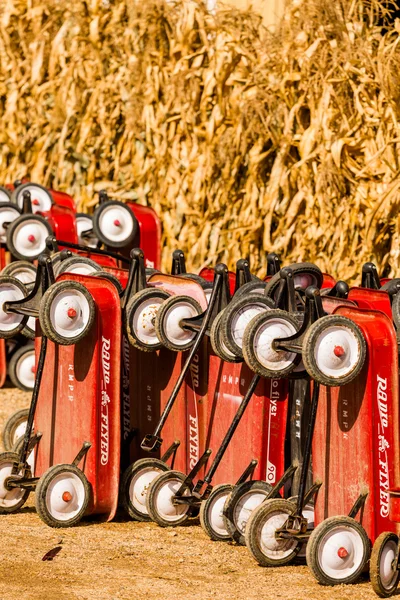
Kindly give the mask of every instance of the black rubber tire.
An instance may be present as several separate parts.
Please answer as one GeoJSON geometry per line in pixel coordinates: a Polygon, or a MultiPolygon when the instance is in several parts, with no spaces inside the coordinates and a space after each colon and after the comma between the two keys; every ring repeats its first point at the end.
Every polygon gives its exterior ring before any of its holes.
{"type": "MultiPolygon", "coordinates": [[[[24,336],[29,340],[34,341],[36,336],[36,318],[34,319],[35,323],[35,329],[30,328],[30,322],[32,317],[29,317],[26,324],[21,333],[24,336]]],[[[34,288],[35,282],[26,284],[27,292],[29,295],[34,288]]]]}
{"type": "Polygon", "coordinates": [[[327,315],[313,323],[306,332],[302,344],[302,356],[304,365],[307,372],[311,378],[325,386],[342,386],[354,380],[358,375],[362,369],[366,358],[366,342],[359,326],[353,321],[345,317],[338,315],[327,315]],[[324,374],[318,366],[314,353],[318,339],[323,331],[327,328],[335,326],[350,329],[357,339],[359,346],[359,359],[353,370],[349,373],[340,377],[334,377],[324,374]]]}
{"type": "Polygon", "coordinates": [[[162,345],[170,350],[177,352],[182,352],[192,347],[198,334],[193,332],[192,338],[184,344],[174,344],[167,336],[165,330],[165,321],[171,308],[176,304],[183,303],[188,304],[194,308],[199,316],[203,313],[203,311],[200,305],[196,300],[189,296],[184,295],[172,296],[162,304],[156,315],[155,324],[156,333],[162,345]]]}
{"type": "Polygon", "coordinates": [[[6,187],[2,186],[0,186],[0,203],[7,203],[11,202],[11,193],[6,187]]]}
{"type": "Polygon", "coordinates": [[[120,297],[124,294],[124,289],[121,283],[117,277],[111,273],[104,271],[100,271],[92,274],[92,276],[96,277],[100,277],[106,279],[112,283],[113,283],[118,292],[118,293],[120,297]]]}
{"type": "Polygon", "coordinates": [[[296,367],[301,361],[301,354],[294,356],[293,360],[287,367],[279,369],[273,370],[267,368],[259,362],[254,347],[254,343],[258,330],[269,320],[275,318],[284,319],[294,326],[297,332],[300,328],[300,323],[293,315],[285,311],[278,309],[274,309],[260,314],[253,318],[245,330],[243,338],[243,354],[246,364],[256,373],[263,377],[275,379],[287,377],[296,367]]]}
{"type": "Polygon", "coordinates": [[[400,294],[398,293],[393,297],[392,308],[392,317],[398,333],[399,331],[400,333],[400,294]]]}
{"type": "Polygon", "coordinates": [[[373,590],[380,598],[388,598],[395,594],[399,583],[400,575],[400,571],[394,568],[394,577],[389,586],[384,584],[381,577],[380,566],[382,553],[386,544],[392,542],[397,546],[398,544],[398,538],[396,534],[392,532],[383,532],[376,539],[372,549],[370,560],[370,578],[373,590]]]}
{"type": "Polygon", "coordinates": [[[59,464],[50,467],[41,477],[37,483],[35,497],[35,505],[37,513],[44,523],[53,528],[69,528],[79,523],[85,514],[91,497],[91,487],[84,473],[77,467],[71,464],[59,464]],[[64,521],[60,521],[53,517],[47,507],[46,501],[47,491],[53,479],[64,471],[72,472],[79,478],[83,485],[85,497],[81,508],[75,516],[68,520],[64,521]]]}
{"type": "MultiPolygon", "coordinates": [[[[0,291],[1,289],[1,284],[11,284],[18,288],[23,294],[23,297],[27,298],[28,292],[27,287],[21,282],[15,278],[11,276],[7,275],[0,275],[0,291]]],[[[9,339],[15,337],[19,333],[23,331],[26,325],[28,320],[28,316],[23,316],[19,324],[14,328],[10,330],[6,331],[0,331],[0,337],[3,339],[9,339]]]]}
{"type": "Polygon", "coordinates": [[[27,261],[34,261],[46,250],[46,246],[40,249],[33,255],[27,256],[19,252],[15,246],[13,237],[16,229],[25,221],[31,220],[38,221],[46,227],[49,236],[53,236],[54,234],[52,229],[49,223],[45,218],[38,214],[23,214],[12,222],[7,229],[7,246],[12,255],[16,258],[20,260],[27,261]]]}
{"type": "Polygon", "coordinates": [[[245,311],[253,306],[257,306],[263,312],[276,308],[272,299],[258,294],[252,294],[249,296],[243,296],[232,300],[223,311],[223,315],[221,320],[220,331],[221,340],[230,351],[235,355],[243,358],[243,352],[242,348],[237,342],[232,331],[235,315],[240,311],[245,311]]]}
{"type": "Polygon", "coordinates": [[[86,257],[80,256],[73,256],[62,261],[57,272],[57,276],[63,273],[70,272],[69,269],[75,265],[80,264],[88,265],[93,268],[93,272],[89,275],[100,272],[100,273],[104,272],[101,266],[93,260],[86,257]]]}
{"type": "Polygon", "coordinates": [[[244,296],[248,296],[248,294],[255,294],[265,296],[265,290],[267,283],[261,280],[251,281],[246,283],[239,288],[235,293],[233,299],[236,300],[244,296]]]}
{"type": "MultiPolygon", "coordinates": [[[[298,275],[303,273],[313,276],[315,280],[314,285],[320,288],[323,282],[323,274],[319,268],[315,265],[311,263],[295,263],[287,266],[293,271],[293,275],[298,275]]],[[[274,299],[275,299],[275,293],[278,289],[281,280],[280,271],[273,276],[267,284],[265,290],[265,295],[274,299]]]]}
{"type": "Polygon", "coordinates": [[[146,505],[150,518],[161,527],[176,527],[182,525],[187,522],[192,515],[191,506],[183,505],[188,509],[174,521],[169,521],[163,518],[163,516],[158,512],[156,502],[157,496],[160,489],[162,487],[170,480],[178,480],[183,482],[186,478],[186,475],[178,471],[171,471],[163,473],[153,480],[149,487],[146,499],[146,505]]]}
{"type": "MultiPolygon", "coordinates": [[[[3,209],[7,209],[7,212],[10,208],[15,217],[13,220],[15,220],[20,217],[21,213],[20,209],[13,203],[9,202],[0,202],[0,219],[3,212],[3,219],[1,220],[1,224],[3,224],[5,217],[3,209]]],[[[0,240],[2,243],[6,243],[7,239],[7,230],[6,230],[2,227],[3,230],[1,234],[0,240]]],[[[13,222],[12,220],[11,223],[13,222]]]]}
{"type": "Polygon", "coordinates": [[[6,451],[11,451],[16,442],[20,438],[14,439],[15,431],[20,424],[27,421],[29,412],[29,408],[19,410],[12,414],[7,420],[4,426],[2,434],[3,445],[6,451]]]}
{"type": "Polygon", "coordinates": [[[45,191],[49,198],[51,204],[54,204],[54,201],[48,189],[42,185],[31,182],[26,183],[22,184],[17,187],[12,191],[11,196],[11,201],[21,209],[22,209],[22,202],[23,192],[28,188],[33,186],[39,188],[44,191],[45,191]]]}
{"type": "MultiPolygon", "coordinates": [[[[15,261],[7,265],[1,272],[1,276],[7,275],[14,277],[18,279],[17,272],[30,271],[33,275],[33,281],[36,279],[37,267],[30,262],[25,260],[20,261],[15,261]]],[[[23,284],[26,285],[26,283],[23,284]]]]}
{"type": "Polygon", "coordinates": [[[224,311],[221,311],[215,318],[212,324],[209,336],[210,337],[210,341],[214,354],[224,361],[230,363],[238,363],[243,362],[243,358],[240,356],[236,356],[233,354],[225,347],[221,338],[220,325],[223,314],[224,311]]]}
{"type": "Polygon", "coordinates": [[[133,295],[130,299],[127,305],[124,316],[124,327],[130,344],[134,347],[146,352],[152,352],[159,349],[163,346],[157,335],[158,343],[148,345],[136,335],[133,322],[135,313],[146,300],[151,298],[160,299],[164,302],[171,297],[169,293],[159,288],[149,287],[133,295]]]}
{"type": "Polygon", "coordinates": [[[360,523],[348,516],[336,516],[325,519],[317,526],[312,533],[308,541],[306,555],[307,564],[317,581],[323,585],[331,586],[355,583],[362,573],[366,564],[370,557],[370,542],[364,529],[360,523]],[[335,579],[327,575],[323,570],[318,560],[319,546],[325,536],[336,527],[341,524],[355,529],[359,534],[363,544],[363,558],[357,570],[351,575],[342,579],[335,579]]]}
{"type": "Polygon", "coordinates": [[[96,313],[96,306],[92,296],[88,290],[81,284],[77,282],[68,280],[55,283],[46,291],[41,300],[39,308],[39,318],[41,330],[46,337],[56,344],[65,345],[72,345],[76,344],[86,336],[90,330],[94,322],[96,313]],[[51,320],[51,307],[56,296],[66,290],[75,290],[83,294],[89,306],[89,316],[88,321],[84,329],[78,334],[72,337],[68,338],[61,335],[55,330],[51,320]]]}
{"type": "Polygon", "coordinates": [[[210,517],[210,511],[214,502],[222,495],[232,492],[233,486],[229,484],[221,484],[214,487],[209,496],[206,500],[202,501],[200,508],[200,522],[201,526],[210,539],[214,541],[219,541],[223,542],[230,541],[231,537],[228,532],[224,535],[214,529],[210,517]]]}
{"type": "Polygon", "coordinates": [[[132,210],[126,203],[120,201],[110,200],[96,206],[93,216],[93,229],[96,236],[105,246],[109,247],[118,248],[127,247],[132,244],[138,232],[139,228],[138,222],[132,210]],[[133,223],[132,231],[128,238],[121,242],[109,240],[102,232],[99,224],[101,213],[106,209],[112,205],[117,206],[123,206],[130,215],[132,219],[133,223]]]}
{"type": "Polygon", "coordinates": [[[17,388],[23,391],[28,392],[32,392],[34,386],[28,387],[23,384],[18,378],[17,372],[18,362],[24,355],[34,353],[34,345],[29,343],[17,349],[13,354],[9,362],[8,367],[8,374],[13,385],[17,388]]]}
{"type": "MultiPolygon", "coordinates": [[[[278,498],[280,499],[271,499],[264,502],[253,511],[247,523],[245,535],[246,546],[255,559],[261,566],[274,567],[287,565],[294,561],[301,547],[301,543],[297,542],[292,548],[287,555],[281,558],[276,558],[268,555],[263,552],[260,542],[260,536],[262,528],[270,515],[276,512],[289,515],[294,514],[296,506],[287,500],[278,498]]],[[[284,540],[289,542],[291,540],[284,540]]]]}
{"type": "Polygon", "coordinates": [[[120,496],[123,507],[129,516],[134,520],[142,522],[148,522],[152,520],[148,514],[140,512],[132,503],[129,493],[129,489],[133,478],[136,474],[145,469],[145,467],[152,467],[160,472],[171,471],[168,465],[159,459],[153,458],[143,458],[132,463],[125,471],[121,479],[120,488],[120,496]]]}
{"type": "MultiPolygon", "coordinates": [[[[0,506],[0,514],[9,514],[17,512],[26,502],[29,496],[30,492],[29,490],[24,490],[22,495],[20,501],[11,507],[0,506]]],[[[19,463],[19,456],[13,452],[4,452],[0,454],[0,467],[3,462],[9,463],[7,462],[19,463]]],[[[31,477],[30,469],[27,467],[26,473],[28,477],[31,477]]]]}
{"type": "Polygon", "coordinates": [[[245,536],[243,531],[243,527],[239,528],[235,514],[236,508],[241,499],[250,492],[259,492],[263,494],[265,493],[265,500],[267,500],[273,486],[262,480],[254,480],[246,481],[233,487],[232,491],[226,501],[224,506],[223,515],[225,526],[231,537],[238,545],[246,545],[245,536]]]}

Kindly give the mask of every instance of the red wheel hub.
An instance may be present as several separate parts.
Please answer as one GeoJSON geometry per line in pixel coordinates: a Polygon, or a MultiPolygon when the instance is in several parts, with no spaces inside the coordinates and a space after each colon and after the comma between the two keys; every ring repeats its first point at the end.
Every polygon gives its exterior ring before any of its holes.
{"type": "Polygon", "coordinates": [[[62,498],[64,502],[70,502],[72,500],[72,496],[70,492],[66,491],[62,494],[62,498]]]}
{"type": "Polygon", "coordinates": [[[28,237],[28,241],[31,243],[34,243],[36,240],[35,236],[32,234],[31,233],[28,237]]]}
{"type": "Polygon", "coordinates": [[[340,359],[345,353],[345,351],[343,347],[338,345],[336,347],[335,345],[334,352],[335,356],[339,357],[340,359]]]}
{"type": "Polygon", "coordinates": [[[77,317],[77,311],[73,308],[72,307],[68,309],[67,313],[68,317],[72,319],[77,317]]]}
{"type": "Polygon", "coordinates": [[[117,227],[121,227],[121,223],[119,219],[115,219],[114,221],[114,225],[117,227]]]}
{"type": "Polygon", "coordinates": [[[40,203],[39,200],[35,199],[33,201],[32,199],[32,204],[36,206],[39,206],[40,203]]]}
{"type": "Polygon", "coordinates": [[[343,547],[340,547],[338,551],[338,556],[343,559],[347,558],[349,554],[347,550],[343,547]]]}

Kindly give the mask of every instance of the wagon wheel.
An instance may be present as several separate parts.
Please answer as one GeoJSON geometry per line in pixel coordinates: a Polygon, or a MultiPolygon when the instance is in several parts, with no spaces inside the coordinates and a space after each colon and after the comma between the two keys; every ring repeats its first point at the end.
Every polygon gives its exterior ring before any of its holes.
{"type": "Polygon", "coordinates": [[[155,326],[155,322],[157,314],[161,306],[171,295],[167,292],[158,288],[148,288],[137,292],[129,301],[125,313],[125,328],[130,344],[135,347],[148,352],[162,348],[162,344],[157,334],[155,326]]]}
{"type": "Polygon", "coordinates": [[[167,464],[159,459],[151,458],[146,458],[136,461],[125,470],[121,482],[121,493],[122,503],[125,509],[132,519],[139,521],[151,521],[146,505],[146,498],[149,487],[151,483],[159,474],[170,470],[167,464]]]}
{"type": "Polygon", "coordinates": [[[180,295],[171,297],[163,303],[157,313],[155,321],[155,327],[158,337],[163,345],[169,349],[175,351],[183,351],[189,349],[194,343],[197,333],[184,328],[181,324],[182,320],[201,315],[203,311],[200,305],[196,300],[189,296],[180,295]]]}
{"type": "Polygon", "coordinates": [[[97,248],[99,240],[96,237],[93,231],[93,221],[92,216],[85,213],[76,213],[76,227],[78,239],[78,243],[83,246],[86,246],[90,248],[97,248]],[[83,234],[87,233],[87,235],[83,234]]]}
{"type": "Polygon", "coordinates": [[[20,300],[26,297],[28,293],[26,286],[18,280],[13,277],[7,275],[0,277],[0,337],[4,339],[12,338],[23,330],[28,320],[28,317],[10,312],[6,312],[4,309],[4,303],[20,300]]]}
{"type": "Polygon", "coordinates": [[[253,511],[266,500],[273,487],[266,482],[261,480],[257,481],[246,481],[239,485],[235,486],[226,501],[224,508],[224,522],[227,530],[234,541],[241,545],[245,545],[245,533],[247,523],[253,511]]]}
{"type": "Polygon", "coordinates": [[[30,214],[25,214],[20,216],[9,225],[6,236],[7,244],[8,248],[13,255],[20,260],[28,260],[32,261],[37,259],[46,249],[46,238],[54,233],[47,220],[38,214],[34,215],[30,214]]]}
{"type": "Polygon", "coordinates": [[[354,583],[362,573],[370,555],[370,543],[364,528],[353,518],[346,516],[337,516],[326,519],[315,528],[308,541],[306,553],[307,564],[317,580],[324,585],[334,585],[354,583]]]}
{"type": "Polygon", "coordinates": [[[93,229],[96,236],[106,246],[118,248],[125,247],[132,244],[138,232],[138,222],[132,210],[127,204],[117,201],[106,201],[98,206],[95,211],[93,217],[93,229]]]}
{"type": "Polygon", "coordinates": [[[35,495],[35,502],[36,510],[40,518],[48,525],[55,528],[70,527],[77,524],[83,517],[87,509],[91,495],[91,487],[84,473],[78,468],[70,464],[61,464],[50,467],[42,476],[38,482],[35,495]]]}
{"type": "Polygon", "coordinates": [[[397,589],[400,576],[400,572],[397,568],[396,559],[398,543],[399,541],[397,535],[391,532],[383,532],[377,538],[373,546],[370,561],[370,577],[372,586],[376,594],[382,598],[387,598],[393,595],[397,589]]]}
{"type": "Polygon", "coordinates": [[[329,386],[337,386],[344,385],[357,377],[363,367],[366,356],[366,343],[361,330],[357,324],[345,317],[337,315],[328,315],[313,323],[305,334],[302,346],[302,353],[304,365],[310,376],[321,384],[329,386]]]}
{"type": "Polygon", "coordinates": [[[200,524],[207,535],[214,541],[227,541],[231,540],[231,536],[227,530],[224,522],[223,511],[225,502],[233,488],[233,486],[229,484],[221,484],[214,487],[208,498],[201,503],[200,512],[200,524]]]}
{"type": "Polygon", "coordinates": [[[54,284],[46,291],[41,300],[39,310],[39,318],[42,331],[49,339],[55,343],[63,345],[69,345],[76,344],[88,334],[94,322],[96,310],[93,298],[89,292],[82,284],[72,281],[62,281],[54,284]]]}
{"type": "Polygon", "coordinates": [[[97,272],[102,272],[102,267],[97,263],[93,260],[86,257],[80,256],[74,256],[68,258],[61,262],[57,270],[57,275],[59,275],[66,272],[71,273],[85,275],[91,275],[97,272]]]}
{"type": "Polygon", "coordinates": [[[253,371],[263,377],[274,378],[281,378],[286,376],[294,370],[301,360],[301,355],[296,353],[283,350],[275,350],[273,346],[273,342],[278,339],[288,337],[295,334],[299,330],[300,325],[297,319],[289,313],[278,309],[274,309],[258,315],[254,317],[245,330],[243,338],[243,355],[246,363],[253,371]]]}
{"type": "Polygon", "coordinates": [[[24,284],[33,283],[35,282],[37,270],[35,265],[27,261],[16,261],[7,265],[1,272],[1,276],[6,275],[12,276],[20,281],[24,284]]]}
{"type": "MultiPolygon", "coordinates": [[[[178,471],[168,471],[157,476],[150,484],[146,498],[146,504],[148,513],[152,520],[162,527],[177,526],[182,525],[191,517],[191,507],[187,504],[173,505],[173,498],[181,486],[182,482],[186,479],[186,475],[178,471]]],[[[190,491],[188,487],[182,495],[189,495],[190,491]]]]}
{"type": "Polygon", "coordinates": [[[15,387],[28,392],[33,390],[35,378],[35,350],[33,344],[28,344],[15,351],[10,360],[8,368],[8,373],[11,380],[15,387]]]}
{"type": "Polygon", "coordinates": [[[4,448],[8,451],[10,451],[20,437],[24,435],[26,428],[29,411],[29,409],[22,409],[12,414],[6,422],[4,427],[2,436],[4,448]]]}
{"type": "MultiPolygon", "coordinates": [[[[6,481],[11,475],[14,463],[19,463],[19,456],[13,452],[5,452],[0,454],[0,514],[12,513],[15,512],[24,505],[29,495],[29,490],[18,488],[12,488],[8,489],[6,486],[6,481]]],[[[25,473],[30,476],[29,467],[25,473]]]]}
{"type": "Polygon", "coordinates": [[[29,191],[31,196],[31,201],[33,213],[40,212],[47,212],[51,210],[52,205],[54,202],[49,190],[38,184],[28,182],[17,187],[11,194],[11,201],[15,203],[21,210],[23,206],[23,195],[25,191],[29,191]]]}
{"type": "Polygon", "coordinates": [[[236,363],[243,362],[243,358],[232,353],[225,345],[221,335],[221,329],[220,325],[223,314],[224,311],[221,311],[215,318],[212,324],[210,332],[210,340],[211,344],[214,354],[226,362],[232,363],[236,363]]]}

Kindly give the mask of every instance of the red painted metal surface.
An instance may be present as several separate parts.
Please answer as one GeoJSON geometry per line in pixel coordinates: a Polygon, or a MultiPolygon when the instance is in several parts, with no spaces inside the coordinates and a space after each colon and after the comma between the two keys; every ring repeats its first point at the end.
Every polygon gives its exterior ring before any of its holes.
{"type": "Polygon", "coordinates": [[[132,246],[132,248],[137,247],[141,248],[144,253],[146,267],[161,269],[161,226],[159,218],[152,208],[131,202],[127,202],[128,205],[134,213],[139,225],[139,235],[132,246]]]}
{"type": "Polygon", "coordinates": [[[198,301],[204,312],[207,307],[207,300],[201,285],[195,281],[187,278],[159,273],[155,273],[149,277],[147,283],[149,287],[159,287],[173,295],[184,295],[189,296],[198,301]]]}
{"type": "Polygon", "coordinates": [[[47,191],[49,191],[54,201],[57,205],[66,207],[76,213],[76,205],[74,200],[69,194],[51,189],[47,191]]]}
{"type": "Polygon", "coordinates": [[[53,230],[54,236],[58,239],[74,243],[78,243],[75,218],[75,212],[71,209],[54,203],[49,211],[40,212],[36,213],[46,218],[53,230]]]}
{"type": "Polygon", "coordinates": [[[315,510],[315,526],[329,516],[348,514],[360,493],[369,492],[364,508],[358,516],[372,543],[382,531],[395,531],[395,525],[389,521],[389,488],[399,486],[399,423],[398,388],[398,357],[396,335],[392,322],[385,314],[375,311],[343,306],[336,309],[335,313],[350,318],[359,325],[367,343],[367,355],[363,370],[356,380],[345,386],[333,388],[321,387],[316,426],[313,442],[313,466],[314,480],[321,480],[323,484],[318,495],[315,510]]]}
{"type": "MultiPolygon", "coordinates": [[[[287,422],[288,400],[288,391],[287,382],[283,380],[269,380],[261,379],[222,460],[213,479],[213,484],[226,483],[234,483],[239,477],[252,459],[259,460],[254,475],[254,479],[262,479],[273,485],[284,472],[285,465],[284,448],[287,422]]],[[[208,400],[203,418],[207,425],[207,436],[205,446],[212,449],[211,462],[216,453],[247,390],[254,375],[244,363],[227,363],[219,359],[209,348],[208,400]]]]}
{"type": "MultiPolygon", "coordinates": [[[[215,273],[214,269],[212,268],[204,267],[199,273],[199,275],[207,281],[213,282],[215,273]]],[[[236,274],[233,272],[229,271],[228,278],[229,276],[229,286],[232,297],[235,291],[236,279],[236,274]]]]}
{"type": "Polygon", "coordinates": [[[323,273],[323,281],[321,287],[321,289],[334,287],[336,283],[336,279],[329,275],[330,274],[323,273]]]}
{"type": "MultiPolygon", "coordinates": [[[[91,292],[96,304],[96,318],[90,333],[80,342],[73,346],[57,346],[49,341],[35,420],[35,430],[44,433],[36,449],[35,475],[40,477],[49,466],[64,463],[71,463],[85,441],[93,444],[80,465],[92,486],[92,501],[88,512],[100,514],[107,520],[112,520],[117,507],[120,466],[120,369],[121,319],[120,300],[115,286],[109,281],[88,276],[68,274],[59,277],[58,281],[67,279],[80,282],[91,292]]],[[[37,337],[36,344],[37,350],[41,340],[37,337]]]]}
{"type": "Polygon", "coordinates": [[[392,314],[390,300],[388,293],[384,291],[358,287],[350,288],[348,299],[353,301],[361,308],[378,310],[382,312],[391,318],[392,318],[392,314]]]}
{"type": "MultiPolygon", "coordinates": [[[[126,441],[132,429],[136,431],[130,447],[126,449],[128,456],[124,456],[124,466],[139,458],[148,457],[148,453],[140,449],[140,444],[145,434],[150,433],[154,430],[160,415],[182,370],[186,354],[172,352],[164,348],[151,354],[130,347],[130,396],[123,404],[123,436],[126,441]]],[[[163,442],[159,456],[176,440],[181,441],[177,452],[173,467],[186,473],[204,449],[204,431],[202,411],[203,400],[207,392],[200,368],[200,357],[195,357],[192,368],[187,377],[188,386],[183,384],[161,434],[163,442]],[[192,393],[188,393],[187,388],[192,388],[192,393]]]]}
{"type": "Polygon", "coordinates": [[[345,299],[333,297],[322,296],[322,303],[324,311],[328,314],[332,314],[338,306],[357,306],[355,302],[345,299]]]}
{"type": "Polygon", "coordinates": [[[396,488],[389,490],[389,519],[393,522],[400,523],[400,488],[396,488]]]}

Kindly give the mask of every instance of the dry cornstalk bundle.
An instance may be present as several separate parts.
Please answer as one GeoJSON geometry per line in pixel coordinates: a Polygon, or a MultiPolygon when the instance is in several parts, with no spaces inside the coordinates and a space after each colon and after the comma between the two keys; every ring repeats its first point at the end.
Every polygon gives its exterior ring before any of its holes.
{"type": "Polygon", "coordinates": [[[382,30],[390,0],[290,0],[281,28],[273,34],[265,30],[258,15],[225,9],[211,16],[201,1],[123,0],[5,0],[0,6],[0,183],[27,176],[38,182],[72,193],[85,211],[96,203],[95,192],[105,187],[114,198],[132,198],[154,207],[162,217],[166,265],[174,247],[185,249],[190,270],[222,260],[232,266],[240,256],[250,256],[253,268],[263,273],[266,251],[276,251],[286,262],[312,260],[322,268],[350,281],[358,277],[361,263],[373,259],[386,274],[400,274],[398,254],[400,237],[399,202],[400,37],[395,25],[382,30]]]}

